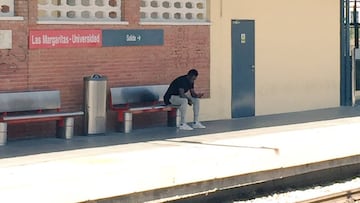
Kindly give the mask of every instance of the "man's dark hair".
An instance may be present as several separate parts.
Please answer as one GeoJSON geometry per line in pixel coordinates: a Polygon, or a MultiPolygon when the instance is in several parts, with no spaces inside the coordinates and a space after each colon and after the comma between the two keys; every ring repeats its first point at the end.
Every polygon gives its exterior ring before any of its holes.
{"type": "Polygon", "coordinates": [[[196,76],[197,78],[198,74],[198,71],[196,69],[192,69],[188,71],[187,75],[192,76],[196,76]]]}

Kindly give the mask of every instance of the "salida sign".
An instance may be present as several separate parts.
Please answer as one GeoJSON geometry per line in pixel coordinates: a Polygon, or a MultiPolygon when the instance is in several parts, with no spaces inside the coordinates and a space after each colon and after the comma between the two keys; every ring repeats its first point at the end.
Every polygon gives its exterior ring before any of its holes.
{"type": "Polygon", "coordinates": [[[29,39],[29,49],[46,48],[63,48],[84,47],[102,47],[102,30],[30,30],[29,39]]]}

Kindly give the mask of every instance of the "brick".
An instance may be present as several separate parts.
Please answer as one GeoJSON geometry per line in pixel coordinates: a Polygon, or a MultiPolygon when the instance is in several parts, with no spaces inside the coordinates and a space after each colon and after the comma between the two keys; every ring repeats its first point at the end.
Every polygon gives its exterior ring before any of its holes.
{"type": "MultiPolygon", "coordinates": [[[[188,25],[184,26],[178,25],[174,26],[164,25],[139,25],[140,17],[139,11],[140,1],[130,1],[122,0],[123,9],[122,14],[124,19],[130,23],[128,25],[55,25],[37,24],[37,1],[17,0],[15,4],[15,11],[16,15],[25,17],[25,21],[1,21],[0,29],[11,29],[13,33],[13,50],[0,50],[0,76],[2,80],[1,91],[60,89],[62,99],[62,109],[67,110],[79,110],[83,108],[83,77],[96,73],[108,76],[108,88],[118,86],[160,84],[168,84],[176,77],[186,73],[188,69],[194,67],[198,69],[201,75],[195,85],[209,97],[210,91],[210,30],[209,26],[188,25]],[[32,29],[40,30],[45,29],[164,29],[164,46],[156,46],[116,47],[96,48],[74,48],[38,49],[28,50],[28,31],[32,29]]],[[[24,137],[41,136],[55,136],[54,127],[45,122],[34,125],[15,126],[9,128],[10,139],[16,139],[24,137]]],[[[164,115],[160,113],[152,115],[140,115],[136,116],[135,128],[166,125],[164,115]]],[[[115,129],[115,114],[109,111],[107,121],[109,130],[115,129]]],[[[76,118],[76,124],[75,128],[76,134],[82,134],[83,118],[76,118]]]]}

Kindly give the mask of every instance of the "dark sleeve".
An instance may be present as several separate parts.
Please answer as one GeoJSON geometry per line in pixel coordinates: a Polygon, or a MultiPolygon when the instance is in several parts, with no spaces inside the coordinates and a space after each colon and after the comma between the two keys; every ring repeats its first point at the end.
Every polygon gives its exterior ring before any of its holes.
{"type": "Polygon", "coordinates": [[[189,80],[185,77],[183,77],[181,81],[181,84],[179,88],[183,88],[185,92],[186,92],[191,89],[194,88],[194,84],[189,82],[189,80]]]}

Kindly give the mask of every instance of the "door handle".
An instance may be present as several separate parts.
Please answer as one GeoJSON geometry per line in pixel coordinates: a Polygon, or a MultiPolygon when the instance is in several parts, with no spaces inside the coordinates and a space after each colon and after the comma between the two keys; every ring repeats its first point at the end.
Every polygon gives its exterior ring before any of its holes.
{"type": "Polygon", "coordinates": [[[254,73],[255,69],[255,65],[252,65],[251,68],[251,69],[254,73]]]}

